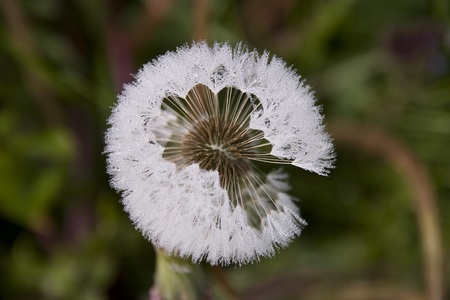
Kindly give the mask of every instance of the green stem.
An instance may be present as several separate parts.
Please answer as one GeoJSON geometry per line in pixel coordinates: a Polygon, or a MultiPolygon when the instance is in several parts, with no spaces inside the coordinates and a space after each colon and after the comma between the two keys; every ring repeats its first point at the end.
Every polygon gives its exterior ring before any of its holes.
{"type": "Polygon", "coordinates": [[[170,256],[163,251],[156,249],[156,261],[155,284],[156,289],[159,295],[162,300],[176,300],[181,299],[186,300],[205,299],[209,299],[207,280],[204,270],[200,264],[194,264],[189,261],[174,256],[170,256]]]}

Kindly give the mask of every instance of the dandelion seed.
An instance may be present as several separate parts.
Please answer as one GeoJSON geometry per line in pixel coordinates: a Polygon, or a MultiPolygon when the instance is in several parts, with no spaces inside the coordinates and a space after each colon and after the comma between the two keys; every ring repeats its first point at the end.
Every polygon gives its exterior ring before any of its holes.
{"type": "Polygon", "coordinates": [[[111,185],[122,193],[124,206],[137,228],[157,247],[182,257],[190,257],[194,262],[204,260],[212,264],[248,263],[273,254],[280,247],[285,247],[302,229],[305,224],[292,197],[288,195],[287,175],[278,169],[267,174],[261,167],[267,163],[284,165],[289,164],[323,175],[327,174],[333,163],[333,148],[330,138],[324,131],[320,111],[308,86],[280,59],[248,50],[239,44],[234,50],[227,44],[215,44],[211,47],[204,43],[195,43],[164,55],[143,67],[137,75],[134,83],[126,86],[109,120],[110,127],[106,135],[106,152],[108,156],[108,171],[112,176],[111,185]]]}

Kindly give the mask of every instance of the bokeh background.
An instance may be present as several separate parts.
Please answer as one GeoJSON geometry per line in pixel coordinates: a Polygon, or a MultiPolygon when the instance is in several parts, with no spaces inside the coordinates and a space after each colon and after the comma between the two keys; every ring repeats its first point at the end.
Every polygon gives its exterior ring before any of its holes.
{"type": "Polygon", "coordinates": [[[336,167],[327,178],[294,168],[288,168],[293,195],[300,199],[301,214],[309,224],[300,237],[274,257],[249,266],[218,268],[205,267],[210,277],[211,294],[220,299],[443,299],[450,296],[449,260],[450,236],[450,3],[446,0],[244,0],[113,0],[0,0],[0,299],[147,299],[153,280],[155,255],[152,247],[133,226],[122,208],[119,195],[109,187],[103,152],[106,120],[121,88],[143,64],[168,51],[197,39],[235,43],[242,41],[251,49],[266,50],[284,59],[298,71],[314,89],[337,148],[336,167]]]}

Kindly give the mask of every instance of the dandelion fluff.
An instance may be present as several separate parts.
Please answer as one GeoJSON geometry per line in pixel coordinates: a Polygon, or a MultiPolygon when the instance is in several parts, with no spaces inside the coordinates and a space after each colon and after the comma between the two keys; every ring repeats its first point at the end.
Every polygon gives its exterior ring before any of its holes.
{"type": "Polygon", "coordinates": [[[279,247],[286,247],[306,223],[300,216],[293,198],[286,193],[289,188],[286,175],[279,169],[267,174],[259,167],[266,163],[289,164],[323,175],[327,174],[333,163],[333,147],[329,136],[325,133],[321,114],[310,89],[293,70],[278,58],[248,50],[239,44],[234,50],[227,44],[216,43],[211,47],[204,43],[195,43],[170,52],[147,64],[139,71],[133,84],[126,85],[109,119],[110,127],[106,134],[106,152],[108,156],[108,169],[113,187],[122,193],[124,206],[136,226],[155,246],[175,255],[191,258],[194,262],[205,260],[211,264],[249,263],[274,254],[279,247]]]}

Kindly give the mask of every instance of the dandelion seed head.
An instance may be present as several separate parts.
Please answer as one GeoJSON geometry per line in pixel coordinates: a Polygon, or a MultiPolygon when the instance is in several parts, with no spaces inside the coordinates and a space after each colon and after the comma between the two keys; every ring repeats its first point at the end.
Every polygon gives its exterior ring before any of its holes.
{"type": "Polygon", "coordinates": [[[323,121],[311,90],[294,71],[278,58],[248,50],[240,44],[234,49],[227,44],[194,43],[163,55],[143,67],[136,76],[133,84],[126,85],[109,120],[110,127],[106,134],[106,152],[108,156],[108,169],[113,187],[122,192],[124,206],[136,226],[155,246],[182,257],[188,257],[195,261],[205,260],[213,265],[244,264],[275,253],[278,248],[286,246],[302,229],[306,223],[299,215],[299,210],[292,197],[288,195],[287,175],[278,169],[267,174],[260,169],[261,163],[290,164],[325,176],[332,165],[334,157],[331,139],[324,131],[323,121]]]}

